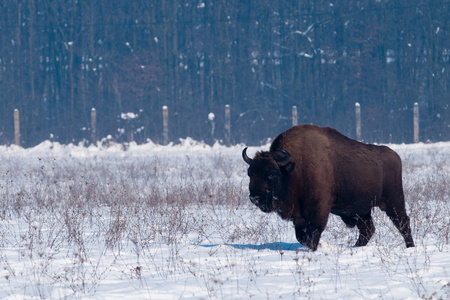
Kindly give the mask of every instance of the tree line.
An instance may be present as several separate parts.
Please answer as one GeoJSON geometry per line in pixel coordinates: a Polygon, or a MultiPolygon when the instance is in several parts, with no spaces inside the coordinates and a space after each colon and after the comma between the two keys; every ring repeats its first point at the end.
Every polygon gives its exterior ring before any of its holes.
{"type": "Polygon", "coordinates": [[[21,144],[26,147],[51,139],[64,143],[88,140],[91,135],[91,108],[97,111],[97,138],[109,136],[118,141],[126,141],[131,135],[138,144],[150,140],[163,143],[162,106],[169,106],[169,139],[176,142],[180,138],[191,137],[197,140],[224,140],[225,105],[231,105],[231,143],[258,144],[291,126],[291,107],[298,106],[299,123],[311,123],[333,127],[355,139],[354,102],[361,103],[363,140],[370,142],[413,142],[413,103],[418,102],[420,109],[420,140],[433,141],[450,140],[449,86],[450,30],[450,1],[391,1],[383,0],[341,1],[231,0],[192,1],[172,0],[159,1],[79,0],[48,1],[44,0],[8,0],[0,3],[0,144],[9,144],[14,142],[13,110],[18,109],[21,115],[21,144]],[[215,131],[211,136],[210,113],[214,113],[215,131]]]}

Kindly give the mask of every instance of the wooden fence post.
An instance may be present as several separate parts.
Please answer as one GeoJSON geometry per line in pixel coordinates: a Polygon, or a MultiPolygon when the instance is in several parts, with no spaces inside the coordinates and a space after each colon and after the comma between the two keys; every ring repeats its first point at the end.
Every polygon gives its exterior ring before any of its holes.
{"type": "Polygon", "coordinates": [[[210,112],[208,115],[208,120],[211,124],[211,135],[212,141],[214,141],[215,125],[215,117],[214,113],[210,112]]]}
{"type": "Polygon", "coordinates": [[[414,113],[413,111],[414,117],[414,143],[418,143],[419,141],[419,107],[417,102],[415,102],[414,105],[414,113]]]}
{"type": "Polygon", "coordinates": [[[297,106],[293,106],[292,109],[292,126],[294,126],[298,125],[298,115],[297,106]]]}
{"type": "Polygon", "coordinates": [[[164,144],[166,144],[166,146],[169,142],[169,132],[168,107],[166,106],[164,106],[162,107],[163,111],[163,132],[164,144]]]}
{"type": "Polygon", "coordinates": [[[359,103],[357,101],[355,104],[356,126],[356,137],[358,141],[361,141],[361,108],[359,103]]]}
{"type": "Polygon", "coordinates": [[[94,144],[96,143],[96,110],[97,109],[93,108],[91,110],[91,143],[94,144]]]}
{"type": "Polygon", "coordinates": [[[230,145],[231,134],[230,115],[230,105],[226,104],[228,105],[225,105],[225,139],[227,144],[230,145]]]}
{"type": "Polygon", "coordinates": [[[19,146],[20,148],[20,126],[19,111],[20,110],[16,109],[14,111],[14,125],[15,141],[15,145],[19,146]]]}

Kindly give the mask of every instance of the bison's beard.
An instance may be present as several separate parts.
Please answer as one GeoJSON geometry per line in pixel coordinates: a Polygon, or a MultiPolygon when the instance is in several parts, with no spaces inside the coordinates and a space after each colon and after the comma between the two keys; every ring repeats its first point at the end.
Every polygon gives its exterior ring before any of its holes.
{"type": "Polygon", "coordinates": [[[273,211],[274,211],[273,202],[279,200],[273,194],[273,192],[269,192],[261,196],[254,197],[250,197],[251,202],[257,206],[262,212],[269,213],[273,211]]]}
{"type": "Polygon", "coordinates": [[[267,203],[269,204],[263,204],[257,205],[262,212],[269,213],[273,211],[273,208],[271,203],[267,203]]]}

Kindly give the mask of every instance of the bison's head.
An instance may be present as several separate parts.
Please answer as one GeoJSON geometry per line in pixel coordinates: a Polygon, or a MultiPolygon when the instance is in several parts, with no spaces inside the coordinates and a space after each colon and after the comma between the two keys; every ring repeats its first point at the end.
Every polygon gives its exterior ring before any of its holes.
{"type": "Polygon", "coordinates": [[[250,193],[249,197],[252,203],[259,207],[264,212],[270,212],[274,210],[274,202],[279,200],[279,197],[282,196],[282,177],[285,167],[289,164],[291,156],[289,152],[279,149],[273,152],[258,152],[253,159],[249,158],[246,153],[247,149],[246,147],[242,152],[243,160],[249,165],[248,172],[250,179],[249,189],[250,193]]]}

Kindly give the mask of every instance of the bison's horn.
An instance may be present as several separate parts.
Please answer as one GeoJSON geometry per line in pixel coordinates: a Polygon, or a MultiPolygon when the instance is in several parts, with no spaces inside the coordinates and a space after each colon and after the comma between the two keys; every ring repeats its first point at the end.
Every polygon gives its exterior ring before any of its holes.
{"type": "Polygon", "coordinates": [[[245,148],[244,148],[242,152],[242,156],[245,162],[250,165],[250,164],[254,161],[248,157],[246,153],[248,147],[247,147],[245,148]]]}
{"type": "Polygon", "coordinates": [[[276,159],[277,158],[274,158],[277,163],[279,167],[282,167],[288,164],[290,160],[291,156],[291,155],[288,151],[281,149],[278,148],[274,150],[281,153],[285,156],[284,157],[276,159]]]}

